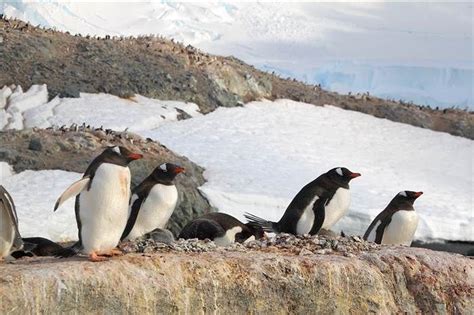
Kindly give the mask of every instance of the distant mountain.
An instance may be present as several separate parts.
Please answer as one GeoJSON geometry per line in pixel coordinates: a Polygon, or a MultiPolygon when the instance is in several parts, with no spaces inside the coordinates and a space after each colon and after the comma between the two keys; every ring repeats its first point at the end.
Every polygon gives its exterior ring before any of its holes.
{"type": "Polygon", "coordinates": [[[449,107],[453,106],[474,108],[473,86],[474,74],[472,48],[473,34],[472,3],[244,3],[208,2],[178,3],[169,1],[130,3],[76,3],[9,1],[0,4],[0,13],[44,26],[74,33],[97,35],[129,35],[160,34],[219,55],[233,55],[264,70],[272,71],[310,83],[321,84],[323,88],[343,93],[369,92],[374,95],[434,106],[449,107]]]}

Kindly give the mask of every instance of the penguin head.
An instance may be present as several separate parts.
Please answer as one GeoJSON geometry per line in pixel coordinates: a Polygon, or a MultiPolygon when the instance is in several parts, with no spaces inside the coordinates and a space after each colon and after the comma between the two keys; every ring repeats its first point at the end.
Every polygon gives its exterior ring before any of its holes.
{"type": "Polygon", "coordinates": [[[409,202],[412,204],[413,204],[415,200],[423,194],[423,192],[407,191],[401,191],[393,198],[402,201],[409,202]]]}
{"type": "Polygon", "coordinates": [[[347,184],[353,179],[357,177],[361,176],[361,174],[352,172],[348,169],[344,167],[336,167],[338,168],[334,168],[327,172],[328,176],[333,180],[336,182],[347,184]]]}
{"type": "Polygon", "coordinates": [[[153,176],[158,179],[167,179],[172,180],[179,174],[185,172],[185,170],[183,167],[170,163],[164,163],[155,168],[153,172],[153,176]]]}
{"type": "Polygon", "coordinates": [[[110,146],[103,152],[106,156],[110,157],[111,160],[120,160],[126,163],[127,164],[134,160],[137,160],[143,158],[143,154],[134,153],[128,149],[122,146],[110,146]]]}

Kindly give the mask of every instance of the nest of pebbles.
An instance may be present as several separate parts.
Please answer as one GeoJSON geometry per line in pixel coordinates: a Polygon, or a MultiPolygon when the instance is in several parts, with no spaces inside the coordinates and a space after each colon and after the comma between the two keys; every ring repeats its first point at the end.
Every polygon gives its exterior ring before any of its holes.
{"type": "Polygon", "coordinates": [[[331,237],[319,235],[300,235],[296,236],[291,234],[282,233],[271,236],[266,236],[258,240],[251,241],[244,243],[234,243],[225,247],[217,246],[213,241],[209,240],[188,239],[188,240],[181,239],[167,244],[159,242],[149,238],[122,243],[120,247],[125,253],[154,253],[173,252],[182,253],[224,252],[228,251],[241,252],[257,251],[273,253],[283,253],[303,256],[312,255],[342,255],[348,257],[352,257],[359,253],[372,251],[380,247],[377,244],[364,241],[360,236],[341,236],[331,237]]]}

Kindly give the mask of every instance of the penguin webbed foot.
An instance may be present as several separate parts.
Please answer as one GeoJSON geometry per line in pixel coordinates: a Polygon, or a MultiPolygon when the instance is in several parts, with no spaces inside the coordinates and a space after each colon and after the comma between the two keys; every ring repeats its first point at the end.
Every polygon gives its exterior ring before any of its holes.
{"type": "Polygon", "coordinates": [[[102,255],[99,255],[95,252],[93,252],[89,254],[89,260],[92,262],[100,262],[109,260],[109,258],[102,255]]]}
{"type": "Polygon", "coordinates": [[[109,257],[125,255],[124,254],[120,249],[117,248],[115,248],[111,250],[100,254],[102,256],[109,257]]]}

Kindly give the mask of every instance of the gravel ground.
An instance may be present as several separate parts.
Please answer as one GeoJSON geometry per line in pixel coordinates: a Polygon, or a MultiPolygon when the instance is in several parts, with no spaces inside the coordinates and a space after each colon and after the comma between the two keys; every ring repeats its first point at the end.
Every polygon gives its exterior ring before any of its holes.
{"type": "Polygon", "coordinates": [[[250,241],[243,244],[239,243],[235,243],[225,247],[216,246],[214,242],[207,240],[190,239],[188,240],[181,239],[169,244],[160,243],[150,239],[139,239],[135,241],[122,243],[119,247],[126,253],[145,253],[168,252],[213,252],[232,251],[245,252],[252,251],[275,252],[297,255],[311,255],[316,254],[323,255],[330,254],[351,257],[358,253],[372,251],[379,248],[381,246],[374,243],[367,242],[358,236],[339,236],[333,237],[317,235],[312,236],[308,235],[297,236],[284,233],[272,236],[267,236],[259,240],[250,241]]]}

